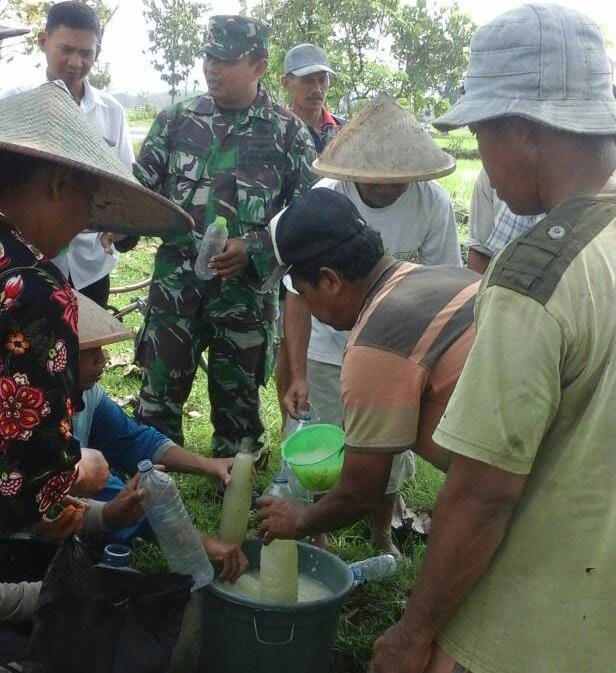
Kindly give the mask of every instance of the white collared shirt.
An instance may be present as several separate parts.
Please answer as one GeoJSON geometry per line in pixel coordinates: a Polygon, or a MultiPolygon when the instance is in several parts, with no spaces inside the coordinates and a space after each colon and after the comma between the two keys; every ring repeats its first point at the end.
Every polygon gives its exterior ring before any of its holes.
{"type": "MultiPolygon", "coordinates": [[[[122,162],[132,171],[134,156],[129,130],[123,108],[113,96],[95,88],[84,80],[84,94],[79,106],[81,110],[98,130],[109,145],[114,148],[122,162]]],[[[119,261],[119,254],[113,248],[113,254],[106,253],[100,243],[101,233],[83,233],[76,236],[71,242],[66,253],[57,257],[52,260],[68,279],[69,273],[75,289],[81,289],[99,280],[110,273],[119,261]]],[[[34,88],[48,81],[46,76],[43,80],[13,88],[0,92],[0,98],[5,98],[34,88]]]]}

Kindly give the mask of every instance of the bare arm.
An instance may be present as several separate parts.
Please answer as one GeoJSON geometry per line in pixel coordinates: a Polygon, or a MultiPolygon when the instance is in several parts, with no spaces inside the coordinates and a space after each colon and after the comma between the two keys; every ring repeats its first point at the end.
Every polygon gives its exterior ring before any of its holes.
{"type": "Polygon", "coordinates": [[[464,596],[484,571],[503,539],[514,508],[524,488],[526,477],[512,474],[472,459],[457,455],[453,459],[445,482],[436,503],[428,545],[420,576],[401,620],[375,642],[372,673],[422,673],[429,657],[433,640],[458,607],[464,596]]]}
{"type": "Polygon", "coordinates": [[[173,446],[165,451],[158,461],[170,471],[203,475],[208,476],[217,480],[221,480],[226,484],[229,480],[229,472],[233,463],[233,458],[209,458],[187,450],[179,446],[173,446]]]}
{"type": "Polygon", "coordinates": [[[393,454],[389,453],[354,453],[346,451],[341,477],[337,485],[325,496],[312,506],[305,508],[293,502],[269,497],[260,498],[257,502],[259,508],[258,517],[261,522],[259,533],[269,541],[274,538],[293,539],[335,530],[359,520],[372,511],[382,501],[389,476],[393,454]]]}
{"type": "Polygon", "coordinates": [[[435,443],[432,438],[444,410],[443,408],[438,408],[430,409],[430,414],[427,410],[429,405],[424,404],[419,418],[416,443],[413,447],[413,452],[420,456],[442,472],[447,472],[453,454],[435,443]]]}
{"type": "Polygon", "coordinates": [[[468,260],[467,264],[468,268],[474,271],[483,275],[489,264],[491,259],[488,255],[484,254],[473,248],[469,248],[468,255],[468,260]]]}
{"type": "Polygon", "coordinates": [[[308,395],[308,389],[306,379],[306,372],[307,354],[311,330],[311,318],[309,310],[303,298],[289,291],[286,295],[284,305],[284,333],[288,358],[291,381],[289,389],[285,392],[283,402],[287,411],[293,418],[297,418],[300,410],[306,406],[308,395]]]}

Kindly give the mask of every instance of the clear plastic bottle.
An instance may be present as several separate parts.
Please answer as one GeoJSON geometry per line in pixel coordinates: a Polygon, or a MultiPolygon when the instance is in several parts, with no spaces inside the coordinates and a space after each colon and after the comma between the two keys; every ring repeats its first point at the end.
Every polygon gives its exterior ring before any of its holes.
{"type": "MultiPolygon", "coordinates": [[[[288,415],[285,425],[283,435],[284,439],[288,438],[290,435],[308,425],[318,423],[320,419],[315,409],[310,406],[301,410],[296,420],[288,415]]],[[[313,501],[312,493],[302,486],[287,462],[283,460],[282,474],[287,477],[289,485],[294,499],[302,504],[309,506],[313,501]]]]}
{"type": "Polygon", "coordinates": [[[260,598],[264,601],[280,603],[297,603],[298,599],[298,548],[295,540],[284,540],[276,539],[266,546],[261,546],[260,567],[260,598]]]}
{"type": "Polygon", "coordinates": [[[349,564],[349,567],[353,574],[355,585],[368,581],[382,579],[395,573],[397,569],[397,560],[392,554],[383,554],[349,564]]]}
{"type": "Polygon", "coordinates": [[[219,215],[206,229],[203,236],[194,268],[195,273],[201,280],[210,280],[215,277],[216,273],[208,267],[211,258],[223,252],[228,236],[227,219],[219,215]]]}
{"type": "Polygon", "coordinates": [[[289,484],[288,477],[282,472],[275,476],[270,484],[266,488],[262,494],[265,495],[290,500],[295,500],[295,498],[289,484]]]}
{"type": "Polygon", "coordinates": [[[315,410],[309,407],[300,411],[297,420],[288,415],[285,424],[283,434],[284,440],[286,438],[298,430],[308,425],[314,424],[319,422],[319,417],[315,410]]]}
{"type": "Polygon", "coordinates": [[[241,545],[245,540],[252,497],[252,487],[253,479],[252,474],[254,458],[251,452],[253,442],[248,438],[244,438],[241,443],[240,450],[236,455],[230,475],[230,481],[225,490],[221,514],[219,533],[218,538],[224,541],[241,545]]]}
{"type": "Polygon", "coordinates": [[[214,576],[214,572],[200,539],[192,523],[173,480],[167,473],[154,469],[151,460],[142,460],[137,464],[140,475],[139,488],[145,491],[142,503],[147,518],[157,538],[162,551],[172,571],[193,576],[192,592],[210,583],[214,576]]]}
{"type": "MultiPolygon", "coordinates": [[[[282,603],[296,603],[298,599],[298,552],[296,540],[284,540],[276,539],[266,546],[261,546],[260,567],[260,598],[264,601],[282,603]]],[[[283,474],[278,474],[266,489],[264,495],[290,500],[295,500],[287,479],[283,474]]]]}

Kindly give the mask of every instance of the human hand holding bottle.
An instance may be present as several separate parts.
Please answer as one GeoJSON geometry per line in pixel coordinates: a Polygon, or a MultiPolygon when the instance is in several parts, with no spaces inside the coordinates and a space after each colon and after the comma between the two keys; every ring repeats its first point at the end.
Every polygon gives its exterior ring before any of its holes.
{"type": "Polygon", "coordinates": [[[245,243],[239,239],[227,239],[223,253],[215,256],[210,260],[209,267],[216,272],[216,276],[224,280],[228,280],[236,277],[246,269],[250,260],[245,243]]]}

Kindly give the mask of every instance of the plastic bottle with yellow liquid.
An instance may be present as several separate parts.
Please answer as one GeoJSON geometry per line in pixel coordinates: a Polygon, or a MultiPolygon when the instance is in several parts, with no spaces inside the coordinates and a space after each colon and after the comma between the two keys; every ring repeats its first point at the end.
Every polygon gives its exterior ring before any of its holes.
{"type": "Polygon", "coordinates": [[[230,481],[225,490],[222,508],[218,538],[224,541],[241,545],[246,537],[247,526],[252,497],[253,465],[252,442],[250,438],[244,438],[241,443],[240,449],[235,458],[230,475],[230,481]]]}
{"type": "MultiPolygon", "coordinates": [[[[261,546],[260,567],[260,597],[262,601],[281,603],[296,603],[298,599],[298,550],[296,541],[276,539],[266,546],[261,546]]],[[[293,494],[290,488],[286,477],[282,474],[275,477],[272,483],[263,494],[289,500],[294,500],[293,494]]]]}

